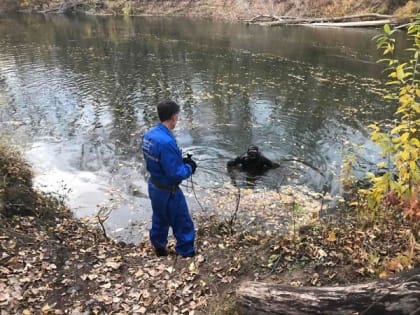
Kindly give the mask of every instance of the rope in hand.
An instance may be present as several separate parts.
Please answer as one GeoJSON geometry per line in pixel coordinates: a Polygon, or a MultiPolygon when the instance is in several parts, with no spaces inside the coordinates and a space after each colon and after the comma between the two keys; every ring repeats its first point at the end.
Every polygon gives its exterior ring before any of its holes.
{"type": "MultiPolygon", "coordinates": [[[[198,199],[194,186],[194,183],[192,179],[192,174],[190,178],[189,179],[189,180],[191,184],[191,190],[193,191],[193,195],[194,195],[196,201],[200,207],[203,212],[205,212],[204,208],[203,207],[198,199]]],[[[188,181],[187,182],[188,184],[188,181]]]]}
{"type": "MultiPolygon", "coordinates": [[[[194,186],[194,183],[192,177],[192,173],[190,177],[187,181],[187,190],[188,188],[188,181],[190,181],[191,185],[191,189],[193,192],[194,197],[196,201],[200,207],[203,212],[205,212],[204,208],[203,207],[198,199],[194,186]]],[[[195,234],[197,234],[195,238],[196,248],[196,252],[199,252],[199,250],[201,246],[200,239],[198,233],[195,234]]],[[[197,231],[199,231],[199,225],[197,228],[197,231]]]]}

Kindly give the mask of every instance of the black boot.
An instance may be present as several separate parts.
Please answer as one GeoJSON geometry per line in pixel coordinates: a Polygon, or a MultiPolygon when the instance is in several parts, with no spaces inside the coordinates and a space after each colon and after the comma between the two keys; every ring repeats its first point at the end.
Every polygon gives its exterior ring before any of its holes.
{"type": "Polygon", "coordinates": [[[180,255],[184,258],[194,257],[195,255],[195,251],[192,252],[192,253],[185,255],[180,255]]]}
{"type": "Polygon", "coordinates": [[[167,252],[166,248],[155,248],[155,252],[158,257],[167,256],[168,256],[168,250],[167,252]]]}

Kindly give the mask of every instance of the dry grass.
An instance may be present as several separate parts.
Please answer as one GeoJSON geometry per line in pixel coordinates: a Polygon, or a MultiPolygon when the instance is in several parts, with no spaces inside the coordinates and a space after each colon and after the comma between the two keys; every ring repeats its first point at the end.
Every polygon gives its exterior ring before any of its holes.
{"type": "Polygon", "coordinates": [[[397,9],[395,12],[396,15],[401,16],[411,16],[415,14],[420,12],[420,2],[416,1],[410,1],[412,0],[408,1],[406,5],[397,9]]]}

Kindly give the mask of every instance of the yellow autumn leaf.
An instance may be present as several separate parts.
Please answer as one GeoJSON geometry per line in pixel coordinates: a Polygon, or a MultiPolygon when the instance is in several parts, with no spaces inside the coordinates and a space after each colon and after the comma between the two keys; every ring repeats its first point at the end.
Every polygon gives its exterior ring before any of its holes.
{"type": "Polygon", "coordinates": [[[194,261],[190,263],[189,268],[188,268],[190,272],[195,272],[196,270],[196,266],[194,262],[194,261]]]}
{"type": "Polygon", "coordinates": [[[50,306],[47,304],[45,305],[41,308],[42,313],[45,314],[51,311],[52,310],[50,306]]]}
{"type": "Polygon", "coordinates": [[[399,65],[396,69],[396,73],[398,80],[402,81],[403,80],[405,75],[404,72],[404,64],[399,65]]]}
{"type": "Polygon", "coordinates": [[[144,271],[141,269],[140,269],[135,273],[135,277],[138,278],[143,276],[144,275],[144,271]]]}
{"type": "Polygon", "coordinates": [[[406,132],[402,134],[401,137],[401,142],[407,142],[409,138],[410,134],[407,132],[406,132]]]}
{"type": "Polygon", "coordinates": [[[406,151],[404,151],[400,153],[400,158],[404,161],[405,161],[409,160],[410,156],[410,153],[406,151]]]}
{"type": "Polygon", "coordinates": [[[407,128],[407,126],[405,125],[399,125],[391,130],[391,134],[395,134],[401,131],[402,130],[406,130],[407,128]]]}
{"type": "Polygon", "coordinates": [[[380,130],[378,126],[375,124],[370,124],[368,127],[372,129],[377,132],[378,131],[380,130]]]}
{"type": "Polygon", "coordinates": [[[387,163],[385,162],[381,162],[377,164],[378,168],[387,168],[387,163]]]}
{"type": "Polygon", "coordinates": [[[388,277],[393,274],[387,271],[384,271],[379,274],[379,278],[383,279],[388,277]]]}
{"type": "Polygon", "coordinates": [[[394,258],[396,259],[391,260],[386,263],[385,268],[387,271],[398,272],[404,269],[403,268],[403,267],[399,261],[398,258],[394,258]]]}
{"type": "Polygon", "coordinates": [[[416,147],[420,147],[420,142],[417,138],[414,138],[410,139],[410,144],[411,144],[416,147]]]}
{"type": "Polygon", "coordinates": [[[117,262],[109,261],[104,264],[108,267],[109,267],[115,270],[119,269],[121,266],[121,262],[117,262]]]}
{"type": "Polygon", "coordinates": [[[334,231],[330,231],[328,237],[328,239],[326,239],[330,242],[332,242],[336,241],[336,235],[334,231]]]}
{"type": "Polygon", "coordinates": [[[119,261],[123,258],[119,255],[111,257],[110,257],[105,260],[109,261],[119,261]]]}

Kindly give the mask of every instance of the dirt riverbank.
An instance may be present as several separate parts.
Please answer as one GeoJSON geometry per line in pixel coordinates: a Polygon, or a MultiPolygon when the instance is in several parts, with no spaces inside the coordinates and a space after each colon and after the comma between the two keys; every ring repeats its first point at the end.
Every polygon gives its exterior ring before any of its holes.
{"type": "Polygon", "coordinates": [[[420,10],[420,5],[417,1],[407,0],[366,0],[362,1],[352,0],[341,0],[337,1],[327,0],[288,0],[284,1],[276,0],[267,1],[259,0],[233,0],[225,1],[217,0],[195,1],[148,1],[144,0],[128,1],[117,0],[99,1],[77,0],[72,1],[52,0],[47,1],[33,0],[5,0],[0,5],[0,10],[20,10],[50,13],[66,8],[93,14],[140,15],[184,16],[227,20],[234,21],[241,19],[249,19],[257,15],[291,16],[298,17],[326,17],[370,13],[387,14],[401,16],[413,15],[420,10]]]}

